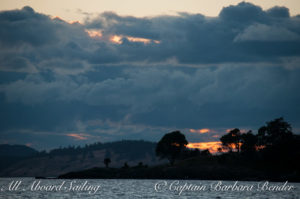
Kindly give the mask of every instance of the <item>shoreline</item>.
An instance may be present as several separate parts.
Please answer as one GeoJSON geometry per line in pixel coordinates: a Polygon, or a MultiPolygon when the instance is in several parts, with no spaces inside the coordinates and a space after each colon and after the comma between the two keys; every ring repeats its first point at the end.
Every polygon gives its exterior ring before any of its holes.
{"type": "Polygon", "coordinates": [[[288,181],[291,182],[296,182],[300,183],[300,175],[297,173],[289,173],[277,172],[279,173],[256,171],[246,169],[242,172],[238,171],[235,172],[223,173],[223,170],[205,171],[194,173],[194,175],[191,175],[195,169],[189,168],[173,168],[175,167],[167,168],[158,168],[154,167],[145,169],[138,168],[120,169],[112,168],[108,169],[104,168],[94,168],[82,171],[66,173],[61,175],[56,178],[59,179],[136,179],[163,180],[211,180],[234,181],[259,181],[282,182],[288,181]]]}

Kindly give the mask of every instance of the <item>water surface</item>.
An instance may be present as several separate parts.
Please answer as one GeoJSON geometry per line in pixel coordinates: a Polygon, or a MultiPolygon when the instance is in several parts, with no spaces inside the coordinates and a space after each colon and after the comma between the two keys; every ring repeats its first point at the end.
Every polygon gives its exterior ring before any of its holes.
{"type": "Polygon", "coordinates": [[[220,198],[265,198],[300,198],[300,183],[270,182],[265,181],[257,182],[225,181],[187,180],[134,180],[112,179],[111,180],[97,179],[93,180],[89,179],[79,179],[70,180],[54,179],[50,180],[46,179],[22,178],[0,178],[0,198],[10,199],[11,198],[86,198],[136,198],[220,198]]]}

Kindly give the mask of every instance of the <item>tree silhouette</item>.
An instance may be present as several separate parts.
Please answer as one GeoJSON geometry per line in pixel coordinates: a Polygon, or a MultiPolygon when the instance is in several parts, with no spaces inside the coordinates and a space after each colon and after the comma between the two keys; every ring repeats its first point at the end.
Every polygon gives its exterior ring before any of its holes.
{"type": "Polygon", "coordinates": [[[104,163],[106,167],[107,169],[110,163],[111,163],[111,159],[110,158],[106,158],[104,159],[104,163]]]}
{"type": "Polygon", "coordinates": [[[291,125],[289,123],[285,122],[283,118],[281,117],[266,123],[267,124],[266,126],[262,126],[258,131],[258,141],[259,145],[267,147],[271,147],[274,146],[279,145],[283,142],[292,138],[293,136],[291,125]]]}
{"type": "Polygon", "coordinates": [[[241,147],[241,151],[244,153],[251,153],[256,151],[257,142],[257,138],[253,133],[252,135],[252,131],[247,132],[246,134],[242,134],[241,137],[241,143],[242,143],[241,147]]]}
{"type": "Polygon", "coordinates": [[[124,169],[128,169],[129,167],[128,163],[126,162],[125,162],[122,168],[124,169]]]}
{"type": "Polygon", "coordinates": [[[161,158],[167,158],[169,161],[171,165],[173,165],[175,161],[175,159],[179,158],[181,153],[186,147],[186,146],[188,143],[184,135],[179,131],[175,131],[170,133],[165,134],[162,138],[158,143],[156,147],[156,155],[160,157],[161,158]]]}
{"type": "Polygon", "coordinates": [[[138,165],[138,167],[143,167],[143,162],[139,162],[138,165]]]}
{"type": "Polygon", "coordinates": [[[223,150],[222,147],[218,147],[217,149],[218,153],[222,153],[223,150]]]}
{"type": "Polygon", "coordinates": [[[233,149],[236,149],[238,153],[239,151],[240,153],[241,137],[240,129],[236,128],[232,130],[227,134],[223,135],[220,139],[224,148],[230,150],[228,151],[233,151],[233,149]]]}

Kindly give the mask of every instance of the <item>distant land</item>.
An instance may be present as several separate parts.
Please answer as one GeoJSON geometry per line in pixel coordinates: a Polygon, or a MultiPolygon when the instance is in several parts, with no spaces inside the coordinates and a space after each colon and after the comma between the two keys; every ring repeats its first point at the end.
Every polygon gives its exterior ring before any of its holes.
{"type": "Polygon", "coordinates": [[[43,151],[39,152],[32,148],[22,145],[0,145],[0,156],[1,160],[0,175],[2,177],[24,177],[47,176],[57,176],[63,173],[82,170],[97,167],[105,167],[103,161],[105,157],[109,156],[111,160],[110,167],[122,167],[126,161],[129,166],[138,165],[138,163],[143,162],[143,164],[152,165],[163,163],[165,161],[159,161],[155,154],[156,143],[140,140],[124,140],[120,141],[105,143],[98,143],[87,145],[84,147],[70,147],[54,149],[48,152],[43,151]]]}
{"type": "Polygon", "coordinates": [[[263,180],[274,181],[287,181],[300,182],[300,135],[293,134],[291,125],[281,117],[268,122],[263,126],[259,128],[255,135],[251,130],[247,132],[242,132],[237,128],[232,129],[220,138],[222,145],[217,149],[218,153],[213,155],[207,150],[191,149],[187,147],[189,143],[180,131],[175,131],[165,134],[157,144],[155,150],[155,155],[170,162],[154,166],[148,166],[141,163],[134,166],[129,166],[126,162],[121,169],[106,166],[106,168],[97,167],[80,171],[71,172],[60,175],[59,178],[73,179],[74,178],[88,178],[117,179],[121,178],[128,179],[189,179],[212,180],[220,180],[259,181],[263,180]]]}
{"type": "Polygon", "coordinates": [[[219,152],[212,154],[208,149],[202,150],[195,148],[189,148],[189,143],[186,139],[185,135],[178,131],[173,131],[164,135],[158,143],[140,140],[127,140],[105,143],[96,143],[80,147],[71,146],[63,148],[54,149],[48,152],[44,151],[39,152],[30,147],[19,145],[0,145],[0,156],[1,160],[0,177],[54,177],[70,179],[76,178],[127,179],[191,179],[214,180],[245,180],[258,181],[262,180],[277,181],[289,181],[300,182],[300,135],[294,134],[291,125],[281,117],[270,121],[259,128],[257,133],[253,133],[250,129],[248,132],[242,132],[237,128],[232,129],[220,138],[220,147],[216,149],[219,152]]]}

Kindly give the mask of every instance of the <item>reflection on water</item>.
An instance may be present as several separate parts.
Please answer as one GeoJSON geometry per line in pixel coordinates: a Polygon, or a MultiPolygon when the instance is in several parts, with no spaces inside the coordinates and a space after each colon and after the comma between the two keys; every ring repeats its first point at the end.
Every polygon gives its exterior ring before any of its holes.
{"type": "Polygon", "coordinates": [[[76,179],[72,180],[43,179],[25,178],[0,178],[0,198],[4,198],[8,199],[13,198],[131,198],[216,198],[300,198],[300,183],[274,182],[269,182],[265,181],[259,182],[216,181],[186,180],[110,180],[105,180],[101,179],[91,180],[80,180],[76,179]]]}

